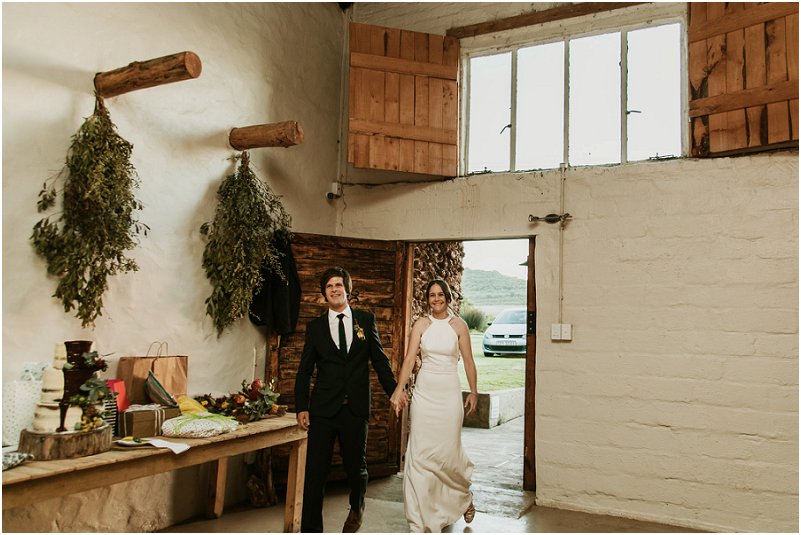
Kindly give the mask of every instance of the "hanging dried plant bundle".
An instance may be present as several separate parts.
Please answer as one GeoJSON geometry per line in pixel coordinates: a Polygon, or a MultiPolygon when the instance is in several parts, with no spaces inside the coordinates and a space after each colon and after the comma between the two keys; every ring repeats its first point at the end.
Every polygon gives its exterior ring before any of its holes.
{"type": "Polygon", "coordinates": [[[139,233],[146,235],[149,227],[135,219],[135,212],[143,207],[133,194],[140,182],[130,161],[133,145],[118,135],[102,98],[96,97],[94,114],[88,117],[73,137],[67,154],[65,168],[61,173],[45,183],[39,194],[38,211],[43,212],[55,206],[58,194],[55,184],[63,179],[62,210],[52,222],[49,215],[35,224],[31,238],[35,251],[47,261],[47,273],[60,278],[54,295],[63,303],[65,313],[77,308],[76,317],[80,318],[83,326],[93,326],[96,318],[102,314],[103,296],[108,287],[108,278],[118,273],[138,270],[137,262],[124,256],[125,252],[135,247],[139,233]]]}
{"type": "Polygon", "coordinates": [[[213,320],[219,337],[226,327],[247,314],[255,292],[263,285],[262,267],[285,279],[280,262],[281,254],[275,247],[273,239],[276,232],[289,233],[291,218],[282,205],[278,196],[254,174],[250,167],[248,151],[243,151],[236,172],[223,180],[217,193],[219,203],[216,209],[214,220],[203,224],[200,231],[208,240],[203,256],[203,267],[213,287],[212,293],[206,300],[206,312],[213,320]]]}

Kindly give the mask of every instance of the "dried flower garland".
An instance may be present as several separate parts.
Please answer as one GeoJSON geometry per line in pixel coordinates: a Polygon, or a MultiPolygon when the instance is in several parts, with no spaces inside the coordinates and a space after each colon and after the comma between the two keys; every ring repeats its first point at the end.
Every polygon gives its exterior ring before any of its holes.
{"type": "Polygon", "coordinates": [[[202,264],[213,287],[212,293],[206,300],[206,312],[213,320],[219,337],[227,327],[248,313],[254,294],[263,285],[262,266],[284,278],[280,262],[281,254],[274,245],[273,237],[278,230],[289,234],[291,218],[282,205],[278,196],[251,171],[248,152],[244,150],[241,154],[239,165],[235,173],[224,179],[219,188],[217,195],[219,201],[213,221],[204,223],[199,231],[209,239],[204,251],[202,264]]]}
{"type": "Polygon", "coordinates": [[[135,212],[143,207],[133,193],[140,183],[130,160],[133,146],[118,134],[101,97],[96,97],[95,109],[72,138],[63,171],[43,184],[37,205],[39,213],[54,207],[58,194],[55,183],[64,178],[62,210],[53,222],[48,215],[35,224],[31,238],[35,251],[47,261],[47,273],[59,279],[54,296],[61,300],[66,313],[77,308],[76,315],[84,326],[93,326],[96,318],[102,314],[104,293],[108,288],[108,278],[118,273],[138,270],[137,262],[125,256],[125,252],[133,248],[140,233],[147,235],[149,227],[136,219],[135,212]]]}

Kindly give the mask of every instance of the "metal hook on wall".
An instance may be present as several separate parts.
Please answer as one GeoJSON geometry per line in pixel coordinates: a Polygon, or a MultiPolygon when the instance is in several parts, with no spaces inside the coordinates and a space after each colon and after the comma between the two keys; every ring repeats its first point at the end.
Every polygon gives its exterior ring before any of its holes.
{"type": "Polygon", "coordinates": [[[553,213],[542,217],[531,215],[527,216],[530,223],[534,223],[538,222],[543,221],[547,223],[552,224],[560,222],[564,223],[568,220],[572,219],[572,217],[569,213],[559,214],[554,214],[553,213]]]}

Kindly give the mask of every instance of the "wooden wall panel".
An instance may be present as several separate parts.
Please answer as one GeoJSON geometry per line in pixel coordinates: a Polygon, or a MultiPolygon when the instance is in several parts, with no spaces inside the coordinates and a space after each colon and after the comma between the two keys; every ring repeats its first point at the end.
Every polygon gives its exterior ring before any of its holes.
{"type": "MultiPolygon", "coordinates": [[[[763,87],[766,82],[764,35],[764,23],[760,23],[745,28],[744,34],[745,38],[745,47],[746,87],[750,89],[763,87]]],[[[750,148],[767,144],[767,132],[763,125],[763,117],[765,117],[765,106],[751,106],[746,108],[747,112],[748,134],[748,144],[750,148]]]]}
{"type": "Polygon", "coordinates": [[[458,105],[457,81],[458,67],[458,40],[451,37],[352,23],[350,27],[350,57],[348,162],[355,167],[455,177],[458,171],[457,153],[458,105]]]}
{"type": "MultiPolygon", "coordinates": [[[[292,248],[300,279],[302,294],[297,332],[283,337],[278,353],[277,368],[271,374],[277,381],[282,403],[288,404],[290,412],[295,410],[294,387],[295,377],[305,338],[305,329],[308,321],[324,313],[327,309],[324,298],[319,289],[319,276],[330,267],[338,265],[348,270],[353,280],[353,289],[350,299],[351,306],[368,310],[376,315],[381,342],[397,375],[402,362],[404,347],[404,329],[407,289],[404,275],[401,271],[407,263],[406,248],[403,242],[367,240],[295,233],[292,248]]],[[[371,367],[371,386],[373,393],[372,413],[368,433],[367,459],[371,476],[395,474],[400,466],[400,448],[401,426],[390,407],[389,401],[371,367]]],[[[341,459],[337,451],[331,478],[342,478],[341,459]]]]}
{"type": "MultiPolygon", "coordinates": [[[[799,47],[799,43],[798,22],[799,18],[798,13],[786,17],[787,64],[788,68],[788,80],[799,80],[798,69],[799,57],[798,53],[799,47]]],[[[798,126],[798,119],[799,99],[789,99],[791,130],[791,138],[796,141],[799,139],[798,126]]]]}
{"type": "Polygon", "coordinates": [[[770,148],[778,146],[797,145],[798,102],[798,3],[774,3],[694,2],[690,4],[689,49],[690,114],[693,156],[700,157],[748,149],[770,148]]]}

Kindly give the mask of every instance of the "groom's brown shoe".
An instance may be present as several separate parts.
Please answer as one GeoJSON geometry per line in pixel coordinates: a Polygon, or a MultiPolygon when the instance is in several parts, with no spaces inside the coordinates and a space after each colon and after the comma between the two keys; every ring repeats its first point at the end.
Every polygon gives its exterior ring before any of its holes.
{"type": "Polygon", "coordinates": [[[354,533],[358,531],[362,523],[363,516],[364,512],[364,503],[358,512],[351,509],[345,522],[343,526],[342,533],[354,533]]]}

